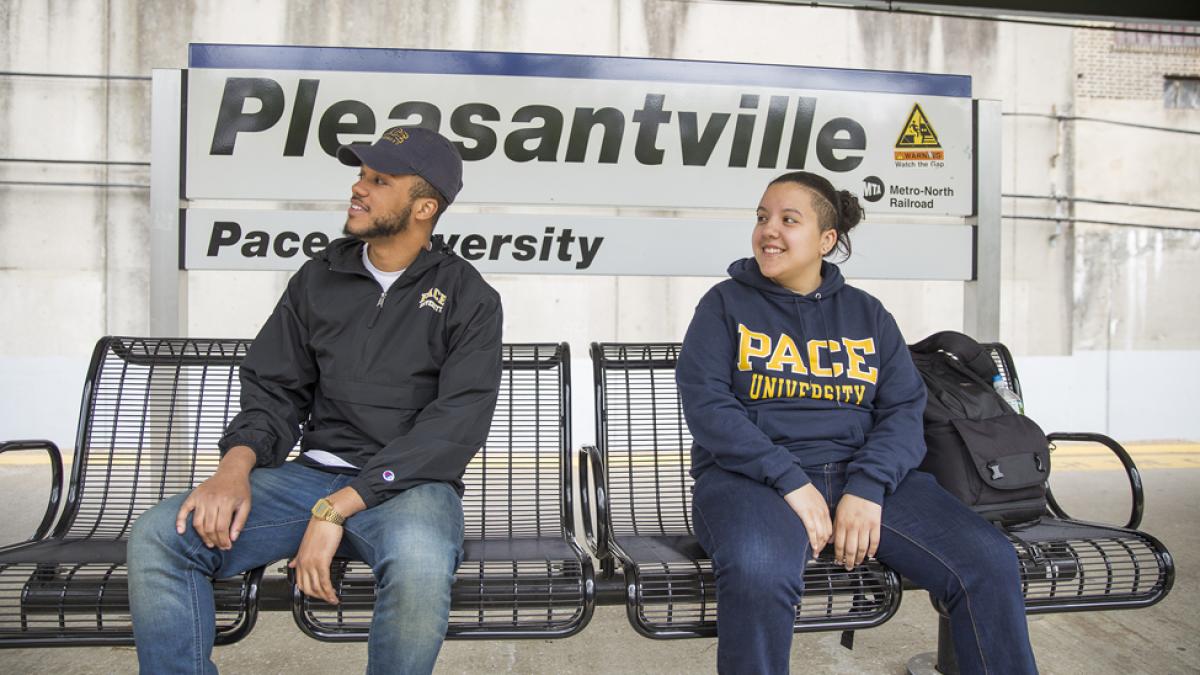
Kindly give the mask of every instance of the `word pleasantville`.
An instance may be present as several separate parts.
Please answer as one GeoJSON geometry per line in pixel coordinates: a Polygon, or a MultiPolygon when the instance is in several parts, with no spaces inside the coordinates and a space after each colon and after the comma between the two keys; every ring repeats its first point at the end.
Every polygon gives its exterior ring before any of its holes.
{"type": "MultiPolygon", "coordinates": [[[[389,109],[384,123],[377,122],[377,112],[364,102],[352,99],[336,101],[319,113],[317,138],[322,150],[332,157],[343,142],[369,139],[379,128],[398,123],[414,124],[440,132],[444,114],[448,112],[450,131],[462,140],[455,143],[466,162],[487,159],[500,149],[511,162],[585,162],[590,153],[602,164],[619,162],[623,138],[631,124],[637,127],[633,155],[641,165],[662,165],[666,152],[659,143],[661,133],[678,133],[680,157],[670,159],[686,166],[708,166],[719,140],[732,133],[729,156],[714,160],[735,169],[749,166],[751,148],[758,140],[757,168],[778,168],[785,143],[785,123],[794,109],[793,122],[786,140],[786,169],[805,169],[817,105],[816,97],[739,94],[737,114],[726,112],[701,113],[669,109],[665,93],[646,93],[641,107],[631,112],[612,107],[577,107],[570,111],[543,104],[525,104],[508,115],[489,103],[468,101],[446,112],[430,101],[406,100],[389,109]],[[501,140],[497,130],[505,116],[512,124],[529,125],[510,130],[501,140]],[[595,127],[602,129],[598,152],[588,153],[595,127]]],[[[282,120],[288,96],[278,81],[264,77],[228,77],[225,84],[210,148],[210,155],[232,155],[239,135],[269,130],[282,120]]],[[[815,156],[825,170],[848,173],[860,165],[867,142],[862,124],[845,116],[827,120],[816,133],[815,156]]],[[[280,150],[285,157],[304,157],[316,109],[320,79],[300,79],[295,90],[286,137],[280,150]]]]}

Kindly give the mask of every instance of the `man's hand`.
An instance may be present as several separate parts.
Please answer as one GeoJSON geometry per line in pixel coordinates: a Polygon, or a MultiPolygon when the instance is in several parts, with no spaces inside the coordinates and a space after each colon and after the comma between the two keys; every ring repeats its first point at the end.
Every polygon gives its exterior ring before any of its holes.
{"type": "Polygon", "coordinates": [[[800,518],[807,532],[814,560],[831,538],[832,525],[827,505],[824,498],[814,485],[810,483],[790,492],[784,497],[787,503],[800,518]]]}
{"type": "Polygon", "coordinates": [[[330,565],[343,536],[343,527],[330,522],[314,519],[310,520],[296,556],[288,563],[288,567],[296,570],[295,578],[297,587],[305,594],[311,597],[319,598],[330,604],[337,605],[339,600],[332,586],[330,576],[330,565]]]}
{"type": "MultiPolygon", "coordinates": [[[[343,537],[343,526],[314,518],[309,523],[296,555],[287,565],[295,571],[296,586],[306,595],[321,599],[330,604],[337,605],[339,600],[332,586],[330,575],[330,565],[343,537]]],[[[347,487],[327,497],[336,511],[347,518],[367,507],[358,493],[352,488],[347,487]]]]}
{"type": "Polygon", "coordinates": [[[192,491],[181,507],[177,515],[176,529],[179,534],[184,534],[188,514],[193,513],[192,526],[208,548],[216,547],[222,550],[229,550],[244,526],[251,509],[251,495],[249,475],[256,463],[256,456],[251,448],[244,446],[235,446],[223,457],[216,472],[192,491]]]}
{"type": "Polygon", "coordinates": [[[834,524],[835,561],[843,563],[847,571],[859,564],[866,558],[874,557],[879,544],[881,525],[881,506],[869,500],[850,494],[844,494],[838,504],[834,524]]]}

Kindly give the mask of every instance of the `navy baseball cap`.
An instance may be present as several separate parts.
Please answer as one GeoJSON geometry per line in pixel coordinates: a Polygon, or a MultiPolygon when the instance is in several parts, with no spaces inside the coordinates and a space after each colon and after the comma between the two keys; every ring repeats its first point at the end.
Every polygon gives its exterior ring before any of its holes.
{"type": "Polygon", "coordinates": [[[434,131],[414,126],[397,126],[386,130],[374,144],[354,144],[344,145],[339,148],[336,156],[341,163],[351,166],[359,166],[365,164],[376,171],[396,175],[418,175],[429,183],[451,204],[463,186],[461,157],[449,140],[434,131]]]}

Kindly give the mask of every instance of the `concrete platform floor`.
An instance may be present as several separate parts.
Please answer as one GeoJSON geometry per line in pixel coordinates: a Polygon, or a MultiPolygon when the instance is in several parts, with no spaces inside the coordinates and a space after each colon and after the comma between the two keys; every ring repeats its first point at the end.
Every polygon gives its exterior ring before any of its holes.
{"type": "MultiPolygon", "coordinates": [[[[1166,463],[1149,462],[1144,474],[1147,497],[1143,529],[1160,538],[1176,557],[1177,575],[1173,591],[1160,605],[1143,610],[1062,614],[1031,618],[1029,627],[1042,672],[1069,674],[1116,673],[1200,673],[1200,474],[1200,468],[1194,468],[1200,445],[1166,463]]],[[[436,673],[699,673],[715,671],[716,640],[653,641],[638,636],[627,624],[623,607],[599,607],[590,625],[576,637],[554,641],[450,641],[445,644],[436,673]]],[[[924,592],[909,592],[897,616],[882,627],[858,633],[854,651],[841,648],[838,634],[797,635],[792,652],[793,673],[903,673],[909,657],[936,647],[936,617],[924,592]]],[[[250,636],[240,644],[216,649],[215,661],[225,673],[345,674],[365,672],[365,644],[326,644],[308,639],[295,628],[289,613],[264,613],[250,636]]],[[[1122,523],[1128,508],[1128,489],[1115,463],[1074,470],[1064,461],[1052,483],[1063,506],[1080,518],[1122,523]]],[[[137,671],[133,648],[0,649],[0,673],[124,673],[137,671]]],[[[38,513],[26,520],[0,523],[0,542],[10,542],[27,535],[40,517],[44,496],[29,494],[45,481],[44,466],[6,464],[0,467],[0,490],[7,504],[31,503],[38,513]]]]}

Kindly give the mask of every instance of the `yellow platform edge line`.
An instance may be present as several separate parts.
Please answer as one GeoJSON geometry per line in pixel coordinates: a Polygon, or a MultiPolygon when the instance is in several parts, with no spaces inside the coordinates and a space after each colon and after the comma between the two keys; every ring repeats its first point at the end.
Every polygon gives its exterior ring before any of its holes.
{"type": "MultiPolygon", "coordinates": [[[[1141,468],[1196,468],[1200,463],[1200,443],[1143,443],[1122,443],[1141,468]]],[[[1093,466],[1098,470],[1119,466],[1119,461],[1110,450],[1100,445],[1087,443],[1059,442],[1052,456],[1052,461],[1056,467],[1073,469],[1081,465],[1093,466]]],[[[632,464],[642,466],[672,466],[678,463],[679,454],[671,453],[664,456],[655,457],[639,453],[630,458],[626,453],[610,458],[612,467],[623,467],[632,464]]],[[[32,451],[14,451],[0,455],[0,466],[28,466],[49,465],[49,457],[41,450],[32,451]]],[[[63,449],[64,464],[70,466],[73,456],[71,449],[63,449]]],[[[533,465],[532,461],[523,459],[513,463],[517,466],[533,465]]],[[[130,460],[122,459],[116,464],[128,464],[130,460]]]]}

